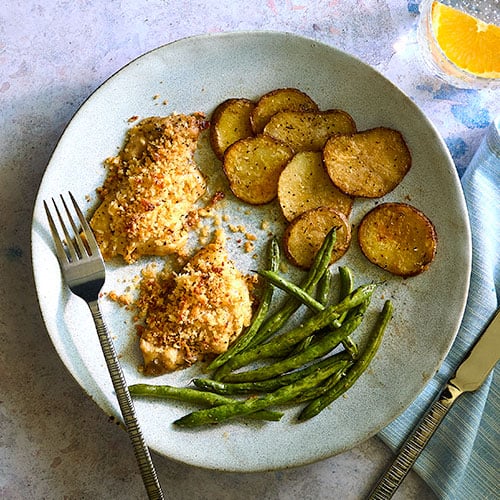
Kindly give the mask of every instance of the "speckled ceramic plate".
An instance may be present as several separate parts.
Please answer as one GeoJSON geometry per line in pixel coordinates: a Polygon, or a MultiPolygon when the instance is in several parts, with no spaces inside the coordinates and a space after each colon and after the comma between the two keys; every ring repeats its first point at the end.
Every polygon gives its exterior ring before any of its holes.
{"type": "MultiPolygon", "coordinates": [[[[46,326],[59,355],[85,392],[109,415],[120,415],[91,318],[85,303],[70,294],[62,281],[42,207],[42,200],[70,189],[87,211],[96,207],[95,191],[105,178],[104,159],[115,154],[121,145],[131,117],[203,111],[209,114],[219,102],[230,97],[245,97],[253,99],[270,90],[282,87],[298,87],[315,99],[321,108],[341,108],[353,115],[359,130],[381,125],[399,129],[407,140],[414,164],[402,183],[384,199],[406,201],[423,210],[435,225],[439,239],[437,256],[429,271],[406,281],[388,274],[365,261],[354,238],[350,249],[340,262],[353,268],[358,283],[375,280],[381,282],[371,310],[376,311],[388,296],[395,302],[395,315],[380,350],[369,369],[345,396],[315,418],[301,425],[294,421],[298,410],[288,409],[281,423],[236,422],[198,430],[179,430],[170,423],[192,409],[187,404],[136,399],[137,412],[148,444],[156,452],[187,464],[229,471],[261,471],[301,465],[337,454],[372,436],[402,412],[411,403],[438,368],[453,342],[461,320],[468,289],[471,247],[466,208],[459,181],[445,145],[424,115],[403,93],[373,69],[349,55],[315,41],[283,33],[254,32],[210,35],[184,39],[151,51],[126,66],[106,82],[82,106],[68,126],[51,159],[43,179],[35,207],[32,232],[34,272],[39,300],[46,326]]],[[[254,251],[247,254],[242,247],[242,235],[229,231],[231,255],[242,270],[256,269],[270,230],[261,228],[262,217],[271,221],[270,229],[281,235],[284,223],[275,204],[252,209],[237,202],[230,194],[218,163],[212,156],[205,140],[200,146],[199,161],[211,184],[224,188],[228,195],[220,210],[228,214],[229,223],[243,224],[258,237],[254,251]]],[[[138,370],[141,361],[130,313],[110,301],[102,299],[103,314],[114,337],[128,383],[150,382],[186,385],[198,369],[194,368],[148,380],[138,370]]],[[[106,289],[124,290],[147,260],[128,267],[116,262],[110,263],[106,289]]],[[[351,217],[354,226],[377,201],[357,200],[351,217]]],[[[375,317],[372,311],[356,335],[362,341],[375,317]]]]}

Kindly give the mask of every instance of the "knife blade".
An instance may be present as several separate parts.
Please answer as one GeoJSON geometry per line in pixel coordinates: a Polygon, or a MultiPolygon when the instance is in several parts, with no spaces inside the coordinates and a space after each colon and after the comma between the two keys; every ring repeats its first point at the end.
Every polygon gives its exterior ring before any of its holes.
{"type": "Polygon", "coordinates": [[[378,481],[368,497],[369,500],[386,500],[392,497],[406,476],[428,442],[458,397],[464,393],[477,390],[483,383],[500,358],[500,307],[485,327],[479,338],[467,354],[452,377],[424,415],[420,422],[404,443],[390,466],[378,481]]]}
{"type": "Polygon", "coordinates": [[[492,369],[500,358],[500,308],[486,327],[484,331],[457,370],[454,377],[448,382],[463,392],[468,392],[477,390],[482,384],[492,369]]]}

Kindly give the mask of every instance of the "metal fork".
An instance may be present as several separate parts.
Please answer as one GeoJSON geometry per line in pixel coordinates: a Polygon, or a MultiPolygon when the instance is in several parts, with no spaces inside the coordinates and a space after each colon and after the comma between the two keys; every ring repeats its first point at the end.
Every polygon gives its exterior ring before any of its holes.
{"type": "Polygon", "coordinates": [[[98,301],[100,291],[105,282],[105,268],[103,259],[92,231],[70,191],[69,194],[78,222],[76,222],[62,195],[60,197],[71,228],[69,229],[54,199],[52,200],[64,237],[60,237],[59,232],[46,202],[44,204],[55,246],[56,253],[64,279],[72,292],[87,302],[93,317],[101,346],[116,394],[127,431],[131,440],[136,458],[144,484],[150,499],[164,499],[163,493],[157,477],[156,471],[136,417],[135,410],[126,382],[113,345],[100,311],[98,301]]]}

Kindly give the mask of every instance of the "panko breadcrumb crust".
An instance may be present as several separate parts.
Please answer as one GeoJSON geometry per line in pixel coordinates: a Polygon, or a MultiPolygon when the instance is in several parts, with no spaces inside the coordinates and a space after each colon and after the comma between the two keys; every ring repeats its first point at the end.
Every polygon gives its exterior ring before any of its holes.
{"type": "Polygon", "coordinates": [[[147,268],[144,272],[140,285],[139,297],[135,304],[143,323],[139,326],[140,346],[143,355],[145,374],[157,375],[188,366],[208,355],[215,355],[226,351],[229,345],[250,322],[252,315],[252,301],[247,278],[238,270],[228,256],[225,246],[225,238],[222,232],[218,231],[214,240],[195,254],[179,273],[159,272],[147,268]]]}
{"type": "Polygon", "coordinates": [[[91,220],[91,226],[95,234],[103,256],[107,260],[119,255],[129,264],[143,255],[164,255],[181,252],[187,241],[189,229],[189,215],[195,203],[205,192],[206,183],[194,160],[194,155],[199,135],[208,125],[202,112],[189,115],[175,114],[165,117],[151,117],[143,120],[129,130],[123,147],[119,154],[106,160],[108,174],[102,187],[99,191],[102,201],[91,220]]]}

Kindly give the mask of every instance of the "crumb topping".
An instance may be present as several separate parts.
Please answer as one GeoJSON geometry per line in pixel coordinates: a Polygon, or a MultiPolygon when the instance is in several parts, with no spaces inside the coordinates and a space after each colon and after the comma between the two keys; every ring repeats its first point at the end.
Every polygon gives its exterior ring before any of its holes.
{"type": "Polygon", "coordinates": [[[149,374],[156,375],[188,366],[200,359],[226,351],[229,345],[250,322],[252,314],[252,305],[248,280],[237,269],[227,254],[222,234],[219,230],[214,241],[197,252],[180,273],[162,272],[156,273],[149,268],[144,271],[136,306],[142,323],[138,328],[140,336],[140,346],[144,360],[144,371],[149,374]]]}
{"type": "Polygon", "coordinates": [[[198,137],[207,124],[202,112],[189,115],[176,114],[165,117],[153,117],[144,119],[129,130],[124,147],[117,156],[107,159],[108,176],[99,192],[102,201],[90,222],[106,261],[120,254],[128,264],[143,255],[165,255],[182,251],[187,239],[195,203],[205,191],[206,183],[194,160],[198,137]]]}

